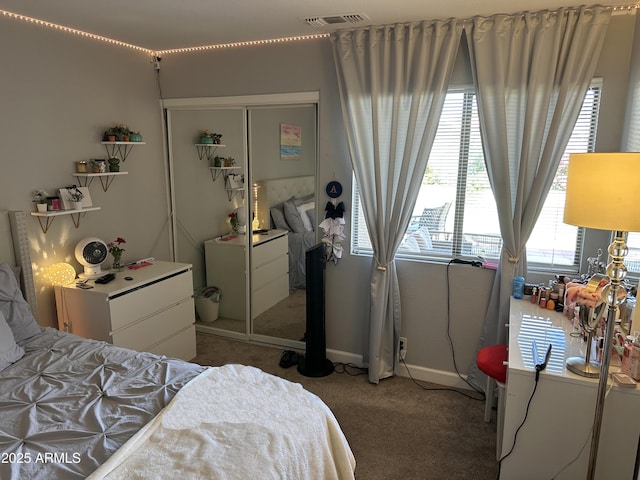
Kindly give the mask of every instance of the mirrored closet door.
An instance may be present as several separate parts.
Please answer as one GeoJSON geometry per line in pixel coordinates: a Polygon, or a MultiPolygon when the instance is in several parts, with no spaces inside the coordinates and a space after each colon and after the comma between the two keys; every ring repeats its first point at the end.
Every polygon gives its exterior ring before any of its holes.
{"type": "Polygon", "coordinates": [[[171,224],[175,261],[192,263],[199,331],[288,346],[302,346],[306,320],[306,300],[304,270],[304,250],[317,242],[316,174],[317,164],[317,92],[295,94],[165,100],[169,156],[168,173],[170,180],[171,224]],[[220,143],[208,145],[199,137],[203,130],[221,134],[220,143]],[[239,223],[235,232],[232,224],[239,223]]]}

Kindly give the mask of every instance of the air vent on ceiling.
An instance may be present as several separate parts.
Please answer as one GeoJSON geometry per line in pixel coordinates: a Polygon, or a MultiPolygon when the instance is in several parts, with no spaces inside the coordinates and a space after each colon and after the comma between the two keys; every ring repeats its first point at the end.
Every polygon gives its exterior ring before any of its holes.
{"type": "Polygon", "coordinates": [[[323,27],[333,25],[337,25],[349,23],[358,23],[366,21],[370,19],[363,13],[357,13],[353,14],[349,14],[331,15],[319,17],[307,17],[302,20],[307,24],[316,27],[323,27]]]}

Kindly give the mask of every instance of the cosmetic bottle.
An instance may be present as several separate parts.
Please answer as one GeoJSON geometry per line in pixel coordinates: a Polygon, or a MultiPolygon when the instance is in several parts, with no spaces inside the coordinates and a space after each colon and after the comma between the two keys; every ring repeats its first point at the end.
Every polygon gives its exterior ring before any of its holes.
{"type": "Polygon", "coordinates": [[[513,287],[512,292],[513,298],[518,299],[522,299],[524,295],[524,287],[525,281],[524,277],[520,276],[516,276],[513,280],[513,287]]]}

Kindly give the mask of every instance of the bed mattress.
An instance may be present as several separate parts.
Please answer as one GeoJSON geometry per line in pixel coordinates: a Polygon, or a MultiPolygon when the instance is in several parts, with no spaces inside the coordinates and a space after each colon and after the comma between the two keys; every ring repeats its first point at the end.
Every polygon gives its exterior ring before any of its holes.
{"type": "Polygon", "coordinates": [[[85,478],[103,463],[144,425],[153,419],[173,398],[180,389],[203,371],[205,367],[148,353],[141,353],[46,328],[39,334],[19,343],[26,351],[23,358],[0,373],[0,478],[4,480],[62,479],[67,480],[85,478]]]}

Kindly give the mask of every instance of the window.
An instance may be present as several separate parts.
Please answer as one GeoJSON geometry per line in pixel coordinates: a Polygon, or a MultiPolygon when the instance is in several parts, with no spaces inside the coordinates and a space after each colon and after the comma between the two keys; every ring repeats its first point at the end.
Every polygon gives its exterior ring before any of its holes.
{"type": "MultiPolygon", "coordinates": [[[[487,175],[481,143],[475,94],[472,88],[452,89],[447,93],[440,122],[411,221],[397,257],[444,259],[456,257],[483,257],[497,260],[502,246],[497,210],[487,175]]],[[[586,94],[580,114],[565,152],[561,160],[555,179],[535,228],[527,244],[528,263],[563,266],[577,265],[581,248],[583,229],[563,223],[564,194],[569,153],[594,151],[601,84],[594,84],[586,94]]],[[[371,253],[372,249],[367,232],[356,185],[354,180],[352,230],[352,253],[371,253]]]]}

